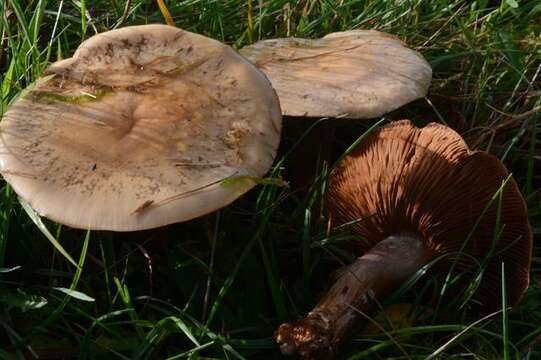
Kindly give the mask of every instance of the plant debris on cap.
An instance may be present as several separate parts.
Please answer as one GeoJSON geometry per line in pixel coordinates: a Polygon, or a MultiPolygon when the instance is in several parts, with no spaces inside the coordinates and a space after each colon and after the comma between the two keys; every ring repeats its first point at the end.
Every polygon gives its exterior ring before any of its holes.
{"type": "Polygon", "coordinates": [[[0,169],[4,177],[19,195],[41,214],[63,224],[79,228],[127,231],[151,228],[191,219],[213,211],[228,204],[255,185],[253,178],[262,177],[271,166],[278,146],[281,127],[280,107],[275,93],[265,75],[229,47],[209,38],[165,25],[147,25],[122,28],[97,35],[83,42],[72,57],[52,64],[37,85],[9,109],[0,125],[1,137],[0,169]]]}
{"type": "Polygon", "coordinates": [[[375,118],[398,108],[414,100],[425,96],[431,81],[431,67],[419,53],[406,47],[397,37],[374,30],[351,30],[351,31],[332,33],[320,39],[315,40],[294,38],[286,38],[261,41],[241,49],[241,54],[251,61],[267,75],[279,96],[283,114],[291,116],[363,118],[375,118]]]}
{"type": "Polygon", "coordinates": [[[514,179],[510,178],[499,195],[498,191],[509,175],[502,163],[494,156],[484,152],[470,151],[460,136],[448,127],[433,123],[423,128],[416,128],[408,121],[399,121],[383,127],[361,144],[340,163],[330,176],[326,201],[334,223],[340,224],[363,219],[352,226],[352,231],[367,240],[360,244],[363,250],[369,249],[387,236],[398,233],[409,233],[418,235],[435,259],[439,255],[449,254],[437,268],[448,270],[451,263],[455,263],[456,274],[465,269],[475,272],[479,266],[486,266],[481,283],[474,298],[482,303],[486,310],[497,309],[501,306],[501,262],[505,263],[506,285],[509,306],[514,306],[519,302],[528,286],[532,246],[532,235],[528,220],[526,205],[514,179]],[[499,229],[495,228],[500,211],[499,229]]]}

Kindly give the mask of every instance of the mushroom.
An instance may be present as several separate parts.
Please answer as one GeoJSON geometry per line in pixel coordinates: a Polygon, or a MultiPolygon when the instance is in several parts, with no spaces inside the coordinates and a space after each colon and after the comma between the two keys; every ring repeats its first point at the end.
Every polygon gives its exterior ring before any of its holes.
{"type": "Polygon", "coordinates": [[[294,116],[315,117],[375,118],[398,108],[414,100],[425,96],[430,84],[432,72],[430,66],[419,53],[406,47],[397,37],[382,32],[371,30],[352,30],[350,31],[331,33],[320,39],[283,38],[261,41],[241,49],[240,53],[252,62],[268,76],[280,99],[283,115],[294,116]]]}
{"type": "Polygon", "coordinates": [[[478,266],[485,269],[482,280],[473,297],[485,312],[501,307],[501,264],[505,262],[505,273],[507,280],[507,305],[514,306],[519,302],[528,286],[532,246],[532,234],[528,222],[526,205],[516,184],[498,158],[482,151],[470,151],[461,137],[448,127],[433,123],[421,129],[415,127],[408,121],[398,121],[380,128],[345,157],[332,172],[328,180],[326,205],[334,224],[352,223],[352,231],[360,240],[355,243],[364,254],[346,269],[327,293],[306,318],[292,324],[282,324],[277,331],[277,340],[284,354],[298,353],[306,359],[321,358],[332,358],[338,345],[345,339],[358,319],[372,307],[374,299],[380,299],[397,287],[432,260],[440,258],[433,270],[447,272],[451,269],[458,273],[478,266]]]}
{"type": "Polygon", "coordinates": [[[14,104],[5,115],[0,125],[1,140],[0,171],[16,192],[43,216],[76,228],[128,231],[152,228],[187,220],[209,213],[230,203],[255,185],[254,179],[263,176],[271,166],[278,146],[281,127],[280,107],[275,93],[265,75],[231,48],[217,41],[164,24],[127,27],[99,34],[83,42],[72,57],[52,64],[34,88],[14,104]]]}
{"type": "Polygon", "coordinates": [[[313,126],[313,118],[322,117],[358,119],[367,119],[381,116],[425,95],[430,85],[432,72],[429,63],[417,52],[408,48],[396,36],[373,30],[350,30],[350,31],[331,33],[320,39],[282,38],[262,41],[240,49],[240,53],[253,63],[268,76],[279,97],[283,116],[308,117],[304,122],[299,120],[286,122],[286,132],[291,137],[305,136],[301,145],[289,157],[287,171],[294,188],[304,188],[311,184],[318,171],[317,158],[329,161],[333,138],[337,123],[334,119],[317,125],[310,133],[306,135],[307,126],[313,126]]]}

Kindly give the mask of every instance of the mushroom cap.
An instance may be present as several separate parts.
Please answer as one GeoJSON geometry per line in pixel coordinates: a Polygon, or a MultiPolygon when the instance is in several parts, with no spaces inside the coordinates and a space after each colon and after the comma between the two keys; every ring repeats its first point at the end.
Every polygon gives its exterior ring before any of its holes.
{"type": "Polygon", "coordinates": [[[351,30],[351,31],[332,33],[320,39],[315,40],[294,38],[286,38],[261,41],[241,49],[241,54],[251,61],[267,75],[279,95],[283,115],[316,117],[375,118],[398,108],[409,102],[425,96],[430,85],[432,73],[431,67],[419,53],[406,47],[397,37],[382,32],[371,30],[351,30]]]}
{"type": "Polygon", "coordinates": [[[326,203],[334,223],[339,224],[360,220],[352,226],[352,231],[365,239],[359,243],[364,250],[371,247],[388,236],[399,233],[412,233],[420,237],[434,257],[447,254],[438,268],[448,270],[451,263],[455,264],[456,274],[488,260],[482,282],[474,296],[490,309],[501,305],[501,262],[505,263],[508,303],[512,306],[518,303],[529,284],[529,272],[532,248],[532,234],[528,221],[526,204],[513,178],[509,179],[502,191],[497,193],[508,176],[508,172],[498,158],[484,152],[470,151],[460,135],[446,126],[432,123],[423,128],[416,128],[408,121],[398,121],[387,125],[377,130],[341,161],[329,178],[326,203]],[[500,236],[495,238],[500,193],[501,201],[500,236]]]}
{"type": "Polygon", "coordinates": [[[77,228],[128,231],[152,228],[195,218],[225,206],[254,186],[253,178],[263,176],[271,166],[279,143],[281,117],[278,99],[268,80],[260,71],[231,48],[217,41],[173,27],[162,25],[143,25],[123,28],[99,34],[82,43],[72,57],[52,64],[37,85],[11,107],[0,124],[1,140],[0,171],[17,193],[42,215],[61,223],[77,228]]]}

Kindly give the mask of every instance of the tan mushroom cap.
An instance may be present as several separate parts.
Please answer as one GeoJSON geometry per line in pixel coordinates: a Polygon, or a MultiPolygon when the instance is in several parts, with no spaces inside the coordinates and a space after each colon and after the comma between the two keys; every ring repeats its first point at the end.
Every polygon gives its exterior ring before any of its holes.
{"type": "Polygon", "coordinates": [[[262,177],[271,166],[279,143],[281,120],[279,102],[269,82],[263,74],[229,47],[209,38],[165,25],[146,25],[122,28],[97,35],[82,43],[72,58],[52,64],[45,73],[53,78],[43,78],[41,83],[11,107],[0,124],[1,135],[0,168],[4,177],[19,195],[41,214],[58,222],[77,228],[127,231],[151,228],[191,219],[213,211],[228,204],[255,185],[252,177],[262,177]]]}
{"type": "Polygon", "coordinates": [[[509,174],[498,158],[484,152],[470,151],[460,136],[448,127],[433,123],[421,129],[415,127],[408,121],[399,121],[383,127],[373,134],[342,161],[333,172],[329,180],[326,202],[335,224],[341,224],[363,218],[351,230],[367,240],[360,247],[367,249],[392,234],[410,233],[419,235],[435,258],[440,255],[449,254],[439,268],[447,271],[451,263],[456,262],[456,274],[471,267],[490,259],[475,298],[483,303],[486,309],[498,308],[501,304],[501,262],[505,263],[508,304],[512,306],[519,302],[529,283],[529,272],[532,248],[532,234],[528,221],[526,204],[514,180],[510,178],[501,195],[501,232],[498,241],[494,244],[499,199],[492,200],[509,174]]]}
{"type": "Polygon", "coordinates": [[[283,115],[316,117],[376,118],[414,100],[425,96],[431,81],[432,71],[430,66],[420,54],[406,47],[397,37],[374,30],[353,30],[344,32],[332,33],[320,39],[314,40],[294,38],[286,38],[261,41],[240,50],[241,54],[250,60],[267,75],[279,95],[283,115]]]}

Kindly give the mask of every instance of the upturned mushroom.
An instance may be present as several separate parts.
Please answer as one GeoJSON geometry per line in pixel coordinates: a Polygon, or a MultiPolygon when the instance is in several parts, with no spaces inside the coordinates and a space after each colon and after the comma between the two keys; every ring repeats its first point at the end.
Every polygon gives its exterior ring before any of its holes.
{"type": "Polygon", "coordinates": [[[309,117],[340,117],[362,119],[379,117],[412,101],[425,96],[430,85],[432,73],[431,67],[419,53],[408,48],[396,36],[373,30],[350,30],[350,31],[331,33],[320,39],[285,38],[264,40],[240,49],[240,53],[265,73],[276,90],[280,100],[283,115],[309,117]]]}
{"type": "Polygon", "coordinates": [[[278,99],[265,75],[231,48],[214,40],[167,25],[146,25],[128,27],[99,34],[82,43],[72,57],[52,64],[29,93],[17,101],[4,116],[0,126],[1,142],[0,171],[16,192],[42,215],[61,223],[78,228],[123,231],[146,229],[195,218],[227,205],[255,185],[253,179],[263,176],[271,166],[279,143],[281,117],[278,99]],[[224,186],[223,179],[236,178],[224,186]]]}
{"type": "Polygon", "coordinates": [[[334,224],[352,223],[352,232],[361,239],[356,243],[363,255],[343,271],[337,281],[306,318],[291,324],[284,324],[279,327],[276,338],[284,354],[298,353],[306,359],[332,358],[338,345],[345,339],[360,316],[370,310],[374,299],[380,299],[397,287],[433,259],[440,258],[436,271],[454,269],[457,273],[476,266],[483,269],[482,280],[472,297],[486,312],[501,307],[501,263],[505,264],[507,304],[513,306],[519,302],[528,286],[533,234],[528,223],[526,204],[515,182],[498,158],[485,152],[471,151],[461,137],[448,127],[433,123],[423,128],[416,128],[408,121],[399,121],[382,127],[346,156],[331,173],[326,194],[326,205],[334,224]]]}

